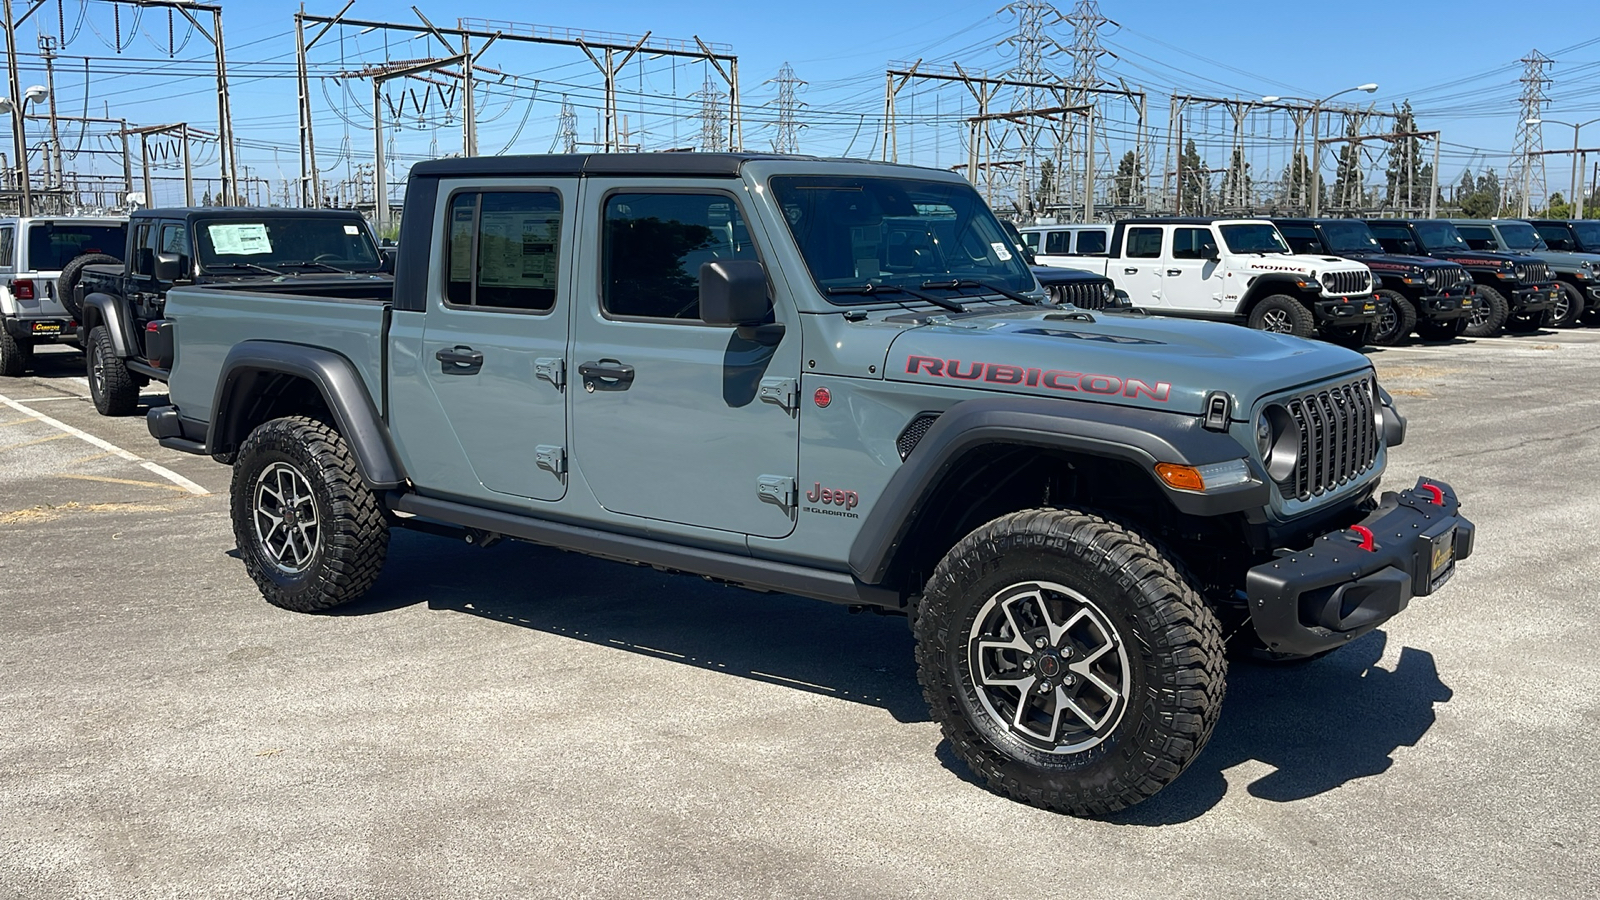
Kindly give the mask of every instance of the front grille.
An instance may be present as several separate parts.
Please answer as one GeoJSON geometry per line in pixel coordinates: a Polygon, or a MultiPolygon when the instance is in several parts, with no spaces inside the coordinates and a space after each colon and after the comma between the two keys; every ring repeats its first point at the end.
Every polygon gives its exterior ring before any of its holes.
{"type": "Polygon", "coordinates": [[[1549,281],[1550,277],[1548,268],[1543,262],[1534,262],[1532,263],[1517,263],[1515,267],[1516,275],[1521,282],[1531,284],[1537,284],[1549,281]]]}
{"type": "Polygon", "coordinates": [[[903,461],[909,456],[940,415],[936,413],[922,413],[915,417],[900,434],[896,441],[898,452],[903,461]]]}
{"type": "Polygon", "coordinates": [[[1353,480],[1374,466],[1382,437],[1375,418],[1378,414],[1376,380],[1369,375],[1350,382],[1323,388],[1282,402],[1299,426],[1301,436],[1299,460],[1292,477],[1282,484],[1285,495],[1304,500],[1321,495],[1353,480]]]}
{"type": "Polygon", "coordinates": [[[1344,272],[1330,272],[1324,273],[1321,282],[1329,293],[1336,294],[1350,294],[1367,292],[1370,288],[1370,281],[1368,273],[1363,271],[1348,271],[1344,272]]]}
{"type": "Polygon", "coordinates": [[[1092,310],[1104,308],[1106,302],[1104,286],[1105,282],[1099,281],[1079,281],[1045,286],[1049,296],[1058,303],[1067,303],[1079,308],[1092,310]]]}

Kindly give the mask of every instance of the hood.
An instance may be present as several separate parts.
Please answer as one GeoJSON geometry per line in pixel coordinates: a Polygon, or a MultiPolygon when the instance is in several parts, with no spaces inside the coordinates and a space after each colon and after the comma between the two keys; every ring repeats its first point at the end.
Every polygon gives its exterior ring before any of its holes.
{"type": "Polygon", "coordinates": [[[1452,265],[1446,261],[1429,257],[1378,252],[1368,253],[1358,253],[1352,252],[1349,256],[1375,270],[1390,271],[1408,267],[1427,269],[1436,269],[1445,268],[1452,265]]]}
{"type": "Polygon", "coordinates": [[[1530,256],[1515,253],[1472,250],[1431,250],[1428,255],[1432,258],[1455,263],[1468,267],[1483,267],[1487,266],[1500,267],[1504,262],[1521,263],[1532,263],[1540,261],[1530,256]]]}
{"type": "Polygon", "coordinates": [[[886,379],[1111,403],[1188,414],[1200,414],[1206,394],[1220,390],[1232,395],[1235,410],[1246,410],[1261,396],[1371,368],[1363,355],[1325,343],[1253,330],[1230,324],[1121,313],[1089,313],[1039,309],[984,313],[957,318],[940,316],[900,333],[890,345],[885,363],[886,379]]]}
{"type": "Polygon", "coordinates": [[[1259,257],[1251,257],[1241,268],[1257,272],[1289,272],[1306,275],[1312,272],[1343,271],[1363,271],[1364,267],[1362,263],[1339,257],[1319,254],[1272,254],[1259,257]]]}
{"type": "Polygon", "coordinates": [[[1600,268],[1600,254],[1574,251],[1542,250],[1530,251],[1528,255],[1533,256],[1549,264],[1567,267],[1577,267],[1584,263],[1590,263],[1600,268]]]}
{"type": "Polygon", "coordinates": [[[1098,283],[1108,280],[1105,276],[1082,270],[1063,267],[1045,266],[1030,266],[1031,270],[1042,285],[1064,284],[1071,283],[1098,283]]]}

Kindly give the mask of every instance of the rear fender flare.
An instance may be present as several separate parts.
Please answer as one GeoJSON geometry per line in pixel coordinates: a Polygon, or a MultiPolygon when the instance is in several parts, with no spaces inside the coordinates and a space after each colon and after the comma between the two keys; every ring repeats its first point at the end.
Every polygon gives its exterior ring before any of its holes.
{"type": "Polygon", "coordinates": [[[136,335],[132,331],[134,324],[132,315],[125,309],[124,300],[109,294],[98,292],[85,296],[83,307],[83,335],[87,338],[88,333],[95,327],[103,325],[109,333],[116,355],[124,359],[137,356],[136,348],[141,346],[136,335]]]}
{"type": "Polygon", "coordinates": [[[921,512],[967,453],[987,445],[1001,444],[1071,452],[1128,462],[1146,474],[1180,513],[1198,516],[1218,516],[1266,507],[1271,500],[1266,475],[1240,444],[1226,434],[1203,430],[1198,417],[1114,405],[1003,395],[962,401],[943,413],[889,481],[852,544],[849,561],[852,574],[867,584],[882,584],[921,512]],[[1256,482],[1203,494],[1170,488],[1153,473],[1155,464],[1162,461],[1196,466],[1246,458],[1256,482]]]}
{"type": "Polygon", "coordinates": [[[208,432],[208,449],[214,456],[235,453],[256,423],[251,420],[250,406],[254,393],[267,378],[285,375],[301,379],[313,385],[332,415],[336,429],[350,445],[365,484],[376,491],[404,487],[407,479],[393,444],[389,429],[356,369],[347,358],[330,350],[274,341],[252,340],[239,343],[229,351],[219,374],[208,432]]]}

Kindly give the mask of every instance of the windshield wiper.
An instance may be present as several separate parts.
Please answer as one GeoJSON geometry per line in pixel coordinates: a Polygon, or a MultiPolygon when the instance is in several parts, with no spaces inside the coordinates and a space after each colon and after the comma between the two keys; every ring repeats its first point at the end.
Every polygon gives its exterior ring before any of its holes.
{"type": "Polygon", "coordinates": [[[874,284],[869,282],[861,285],[850,285],[830,287],[825,290],[830,294],[857,294],[867,296],[880,293],[903,293],[953,312],[965,312],[965,307],[958,302],[922,291],[902,286],[889,284],[874,284]]]}
{"type": "Polygon", "coordinates": [[[282,262],[277,265],[288,267],[294,267],[317,266],[329,271],[347,274],[351,274],[352,271],[318,261],[297,261],[295,262],[282,262]]]}
{"type": "Polygon", "coordinates": [[[236,263],[217,263],[203,266],[207,269],[232,268],[239,268],[257,271],[273,275],[281,276],[287,274],[283,271],[252,263],[236,263]]]}
{"type": "Polygon", "coordinates": [[[954,279],[947,281],[925,281],[921,286],[924,290],[939,289],[959,290],[965,288],[977,288],[1026,305],[1040,306],[1047,305],[1045,301],[1032,298],[1006,288],[983,281],[966,279],[954,279]]]}

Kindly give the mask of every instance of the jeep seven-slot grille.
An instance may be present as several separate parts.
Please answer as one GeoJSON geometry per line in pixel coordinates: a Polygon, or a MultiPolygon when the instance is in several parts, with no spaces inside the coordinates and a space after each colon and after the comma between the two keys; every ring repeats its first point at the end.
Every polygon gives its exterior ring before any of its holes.
{"type": "Polygon", "coordinates": [[[938,417],[938,413],[923,413],[915,417],[900,434],[896,441],[898,452],[903,461],[907,458],[934,423],[938,417]]]}
{"type": "Polygon", "coordinates": [[[1369,275],[1363,271],[1348,271],[1346,272],[1328,272],[1324,274],[1321,280],[1328,292],[1334,294],[1348,294],[1366,292],[1370,287],[1369,275]]]}
{"type": "Polygon", "coordinates": [[[1299,426],[1301,437],[1299,461],[1291,478],[1283,484],[1284,494],[1304,501],[1343,485],[1372,468],[1382,439],[1377,422],[1376,380],[1369,375],[1348,383],[1327,387],[1282,402],[1299,426]]]}
{"type": "Polygon", "coordinates": [[[1517,263],[1515,267],[1517,277],[1522,282],[1530,284],[1537,284],[1546,282],[1550,280],[1548,267],[1541,262],[1533,263],[1517,263]]]}
{"type": "Polygon", "coordinates": [[[1082,309],[1099,309],[1105,306],[1104,281],[1087,281],[1049,285],[1045,288],[1052,299],[1060,303],[1067,303],[1082,309]]]}
{"type": "Polygon", "coordinates": [[[1470,274],[1463,266],[1451,266],[1439,271],[1437,286],[1445,289],[1472,284],[1472,278],[1470,274]]]}

